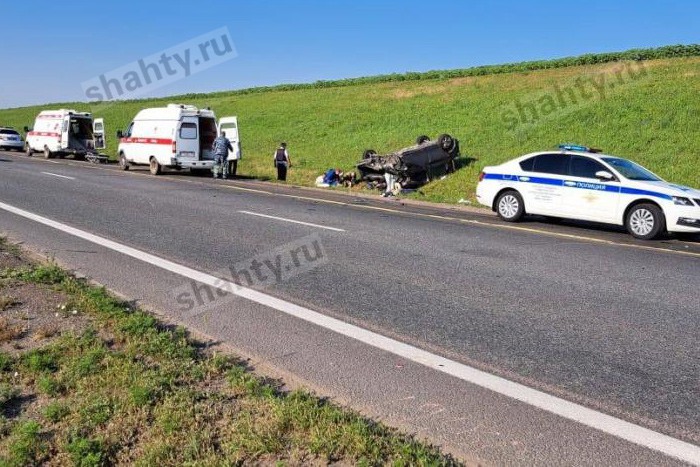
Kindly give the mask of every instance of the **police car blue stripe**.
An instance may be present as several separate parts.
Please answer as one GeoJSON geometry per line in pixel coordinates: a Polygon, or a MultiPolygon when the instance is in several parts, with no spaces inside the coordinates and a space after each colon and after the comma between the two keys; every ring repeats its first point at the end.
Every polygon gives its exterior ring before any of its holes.
{"type": "Polygon", "coordinates": [[[535,177],[524,175],[498,174],[485,173],[484,179],[492,180],[509,181],[524,183],[530,183],[546,185],[561,186],[580,189],[635,195],[655,197],[667,200],[673,200],[672,196],[652,191],[626,187],[621,187],[614,185],[607,185],[599,183],[579,182],[570,180],[535,177]]]}
{"type": "Polygon", "coordinates": [[[674,198],[670,195],[668,195],[651,191],[644,190],[632,188],[622,187],[621,189],[621,193],[624,194],[640,195],[645,196],[657,197],[662,199],[671,200],[674,198]]]}

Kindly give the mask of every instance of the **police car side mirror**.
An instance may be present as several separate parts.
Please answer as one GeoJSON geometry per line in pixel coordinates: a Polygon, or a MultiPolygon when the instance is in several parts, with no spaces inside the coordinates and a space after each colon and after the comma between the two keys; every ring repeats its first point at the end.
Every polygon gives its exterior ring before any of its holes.
{"type": "Polygon", "coordinates": [[[122,130],[118,130],[116,134],[119,139],[123,138],[123,134],[122,130]]]}
{"type": "Polygon", "coordinates": [[[595,175],[599,180],[604,181],[613,181],[615,178],[613,174],[607,171],[597,171],[595,175]]]}

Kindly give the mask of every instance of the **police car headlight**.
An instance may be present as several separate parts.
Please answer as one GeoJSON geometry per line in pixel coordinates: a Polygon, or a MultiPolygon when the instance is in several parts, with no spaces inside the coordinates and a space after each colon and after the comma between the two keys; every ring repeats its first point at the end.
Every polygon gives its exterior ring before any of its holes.
{"type": "Polygon", "coordinates": [[[688,198],[682,197],[673,196],[673,201],[675,205],[688,206],[693,206],[693,205],[692,201],[688,198]]]}

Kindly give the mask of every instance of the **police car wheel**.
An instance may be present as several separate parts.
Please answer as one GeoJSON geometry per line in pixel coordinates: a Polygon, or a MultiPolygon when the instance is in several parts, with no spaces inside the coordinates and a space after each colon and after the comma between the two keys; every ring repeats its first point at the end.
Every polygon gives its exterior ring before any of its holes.
{"type": "Polygon", "coordinates": [[[653,204],[647,204],[646,203],[635,206],[628,212],[625,225],[629,233],[636,238],[646,240],[650,240],[659,236],[665,229],[665,219],[663,213],[659,207],[653,204]]]}
{"type": "Polygon", "coordinates": [[[155,158],[154,157],[150,159],[150,165],[149,163],[150,173],[153,175],[157,175],[161,174],[162,168],[161,170],[161,166],[155,158]]]}
{"type": "Polygon", "coordinates": [[[125,157],[123,153],[122,152],[119,156],[119,165],[120,169],[125,171],[128,170],[129,170],[129,164],[125,157]]]}
{"type": "Polygon", "coordinates": [[[505,221],[510,222],[516,222],[521,219],[525,212],[523,200],[521,196],[518,192],[510,190],[499,195],[496,205],[498,216],[505,221]]]}

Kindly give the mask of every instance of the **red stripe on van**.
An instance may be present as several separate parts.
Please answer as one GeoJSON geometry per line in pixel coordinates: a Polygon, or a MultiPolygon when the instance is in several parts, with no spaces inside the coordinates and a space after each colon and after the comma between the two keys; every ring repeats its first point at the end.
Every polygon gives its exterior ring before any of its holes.
{"type": "Polygon", "coordinates": [[[38,132],[32,131],[27,133],[28,136],[40,136],[59,137],[59,139],[61,135],[60,133],[46,132],[38,132]]]}
{"type": "Polygon", "coordinates": [[[58,114],[51,114],[47,115],[40,115],[36,118],[41,119],[60,119],[64,117],[64,115],[58,114]]]}
{"type": "Polygon", "coordinates": [[[132,138],[121,138],[119,143],[135,143],[146,144],[167,145],[171,145],[174,141],[171,139],[147,138],[132,138]]]}

